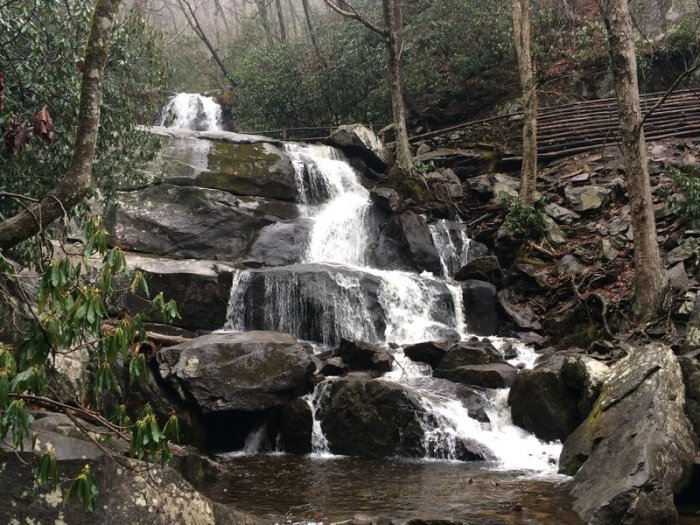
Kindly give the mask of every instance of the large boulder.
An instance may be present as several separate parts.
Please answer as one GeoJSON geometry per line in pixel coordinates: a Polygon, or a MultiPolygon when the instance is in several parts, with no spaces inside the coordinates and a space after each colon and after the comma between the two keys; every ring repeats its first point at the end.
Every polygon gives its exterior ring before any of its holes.
{"type": "Polygon", "coordinates": [[[294,167],[290,157],[281,149],[272,144],[263,142],[250,144],[234,144],[223,142],[212,142],[208,157],[207,169],[194,177],[194,185],[209,188],[222,190],[241,196],[251,196],[290,201],[295,201],[297,197],[294,167]]]}
{"type": "Polygon", "coordinates": [[[442,270],[439,254],[435,246],[428,224],[423,217],[411,211],[407,211],[398,215],[393,215],[383,226],[376,241],[372,247],[371,259],[375,266],[387,269],[425,271],[440,275],[442,270]]]}
{"type": "Polygon", "coordinates": [[[346,339],[342,339],[338,347],[333,354],[339,357],[353,370],[375,370],[381,372],[387,372],[391,370],[393,365],[393,358],[389,353],[380,347],[364,342],[346,339]]]}
{"type": "Polygon", "coordinates": [[[453,344],[451,342],[442,340],[440,341],[430,341],[422,342],[410,345],[404,347],[404,354],[412,360],[429,364],[433,368],[437,367],[440,362],[453,344]]]}
{"type": "Polygon", "coordinates": [[[192,400],[203,413],[237,410],[244,411],[260,411],[283,406],[296,396],[304,392],[314,369],[308,346],[300,343],[290,335],[271,332],[247,332],[243,333],[214,333],[193,339],[188,342],[162,350],[157,355],[161,377],[169,383],[183,400],[192,400]]]}
{"type": "Polygon", "coordinates": [[[110,525],[127,524],[170,525],[174,523],[185,523],[195,525],[259,525],[263,522],[254,517],[213,502],[198,492],[175,469],[126,458],[122,454],[129,449],[127,443],[102,440],[99,447],[82,433],[68,417],[61,415],[52,415],[35,421],[33,430],[37,432],[38,439],[34,447],[27,448],[33,451],[14,454],[4,453],[0,468],[0,498],[9,503],[0,507],[0,522],[5,523],[68,523],[78,525],[90,525],[96,523],[110,525]],[[63,504],[63,496],[67,491],[71,480],[76,478],[85,466],[89,467],[98,489],[93,512],[86,511],[80,503],[63,504]],[[59,489],[37,487],[34,471],[41,457],[50,447],[54,452],[62,479],[59,489]],[[104,450],[108,450],[115,456],[110,458],[104,450]]]}
{"type": "Polygon", "coordinates": [[[392,154],[384,145],[374,132],[365,126],[357,124],[340,126],[334,130],[327,140],[329,144],[340,149],[350,157],[357,157],[361,159],[366,163],[368,167],[377,172],[384,172],[393,161],[392,154]]]}
{"type": "Polygon", "coordinates": [[[312,452],[313,414],[308,402],[300,398],[292,401],[283,409],[280,424],[280,433],[284,446],[285,451],[296,454],[307,454],[312,452]]]}
{"type": "Polygon", "coordinates": [[[598,395],[609,370],[607,366],[590,357],[582,355],[567,356],[560,354],[555,355],[539,363],[531,370],[524,370],[517,376],[509,394],[509,402],[514,423],[546,441],[565,440],[588,415],[598,395]]]}
{"type": "MultiPolygon", "coordinates": [[[[182,317],[173,321],[173,325],[192,330],[216,330],[224,326],[233,277],[233,268],[215,261],[169,259],[144,256],[132,253],[125,253],[128,269],[142,272],[146,280],[151,298],[161,291],[165,301],[175,300],[182,317]]],[[[133,315],[144,311],[145,301],[141,298],[127,291],[116,298],[110,309],[119,313],[133,315]]]]}
{"type": "Polygon", "coordinates": [[[487,340],[479,341],[476,337],[468,341],[463,341],[453,346],[443,358],[433,373],[434,377],[441,378],[465,385],[483,388],[503,388],[510,387],[518,374],[518,369],[504,361],[503,355],[487,340]]]}
{"type": "Polygon", "coordinates": [[[310,229],[312,225],[310,219],[300,219],[293,222],[281,222],[269,225],[260,230],[248,253],[243,262],[246,266],[255,268],[265,266],[286,266],[301,262],[307,248],[310,229]]]}
{"type": "Polygon", "coordinates": [[[185,186],[195,186],[226,191],[241,196],[252,196],[289,201],[295,201],[297,197],[294,166],[290,157],[275,141],[266,138],[225,132],[199,132],[187,130],[161,130],[151,129],[155,133],[165,137],[163,147],[156,159],[145,166],[144,171],[147,179],[185,186]]]}
{"type": "Polygon", "coordinates": [[[499,323],[499,317],[497,309],[498,299],[496,288],[493,284],[483,281],[470,279],[460,283],[463,298],[465,322],[468,331],[473,334],[484,336],[497,334],[499,323]]]}
{"type": "Polygon", "coordinates": [[[258,230],[276,221],[274,217],[226,192],[208,189],[162,184],[132,191],[117,192],[116,203],[107,210],[105,221],[113,243],[127,251],[142,252],[179,258],[193,258],[231,261],[242,256],[258,230]]]}
{"type": "Polygon", "coordinates": [[[693,465],[694,447],[690,426],[684,412],[685,396],[681,369],[670,347],[657,343],[641,347],[629,347],[629,355],[613,365],[599,397],[588,417],[565,442],[560,459],[560,471],[574,477],[571,486],[575,509],[584,520],[591,524],[669,524],[677,522],[678,516],[674,503],[674,493],[680,489],[693,465]]]}
{"type": "MultiPolygon", "coordinates": [[[[409,389],[390,381],[349,378],[335,381],[328,386],[319,414],[322,428],[332,452],[338,454],[377,458],[397,455],[415,457],[423,457],[433,451],[426,449],[425,431],[434,422],[409,389]]],[[[491,452],[484,446],[472,441],[461,441],[457,447],[459,460],[481,460],[491,458],[491,452]]]]}

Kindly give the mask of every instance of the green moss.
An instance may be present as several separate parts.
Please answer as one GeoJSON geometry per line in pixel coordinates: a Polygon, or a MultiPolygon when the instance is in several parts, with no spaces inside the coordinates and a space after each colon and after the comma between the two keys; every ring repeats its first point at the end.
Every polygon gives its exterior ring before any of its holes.
{"type": "Polygon", "coordinates": [[[197,183],[206,187],[235,192],[250,189],[250,184],[244,179],[255,179],[268,174],[275,163],[280,161],[281,157],[269,151],[264,143],[244,144],[235,144],[224,142],[213,142],[208,157],[208,170],[197,176],[197,183]]]}

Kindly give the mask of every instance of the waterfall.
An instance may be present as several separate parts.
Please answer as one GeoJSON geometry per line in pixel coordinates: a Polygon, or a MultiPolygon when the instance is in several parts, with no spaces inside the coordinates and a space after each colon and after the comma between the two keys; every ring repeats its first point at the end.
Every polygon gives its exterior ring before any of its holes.
{"type": "Polygon", "coordinates": [[[443,277],[447,278],[453,276],[467,263],[470,241],[463,226],[451,221],[441,219],[429,225],[429,229],[435,246],[439,254],[443,273],[443,277]]]}
{"type": "Polygon", "coordinates": [[[305,204],[321,204],[313,216],[314,222],[304,262],[319,262],[343,264],[353,266],[364,266],[369,236],[367,232],[366,215],[370,207],[369,192],[359,181],[358,173],[345,161],[340,152],[328,146],[287,144],[286,149],[292,157],[295,170],[297,189],[300,201],[305,204]]]}
{"type": "MultiPolygon", "coordinates": [[[[513,425],[507,403],[508,389],[476,391],[488,422],[474,419],[460,397],[463,388],[446,380],[433,378],[431,367],[407,359],[401,347],[408,344],[432,340],[458,340],[468,335],[465,325],[462,289],[451,278],[467,262],[470,242],[462,223],[440,220],[428,225],[441,260],[442,276],[380,269],[369,267],[367,253],[372,244],[371,225],[371,201],[359,175],[338,150],[327,146],[286,144],[285,148],[292,160],[301,215],[312,223],[307,250],[296,265],[241,270],[234,275],[225,330],[269,330],[285,332],[320,345],[319,350],[336,347],[341,338],[350,338],[394,348],[394,369],[378,380],[400,383],[418,402],[426,415],[419,420],[424,436],[423,448],[430,458],[457,459],[465,443],[477,443],[486,448],[498,468],[554,473],[561,445],[544,443],[513,425]]],[[[318,415],[334,378],[327,378],[304,397],[312,412],[312,454],[322,457],[330,455],[329,445],[323,433],[318,415]]],[[[533,366],[536,353],[523,345],[516,345],[518,357],[508,362],[528,367],[533,366]]],[[[492,336],[491,341],[501,352],[506,342],[492,336]]]]}
{"type": "Polygon", "coordinates": [[[181,93],[170,99],[167,105],[162,110],[158,125],[167,127],[187,129],[200,131],[221,130],[221,116],[222,112],[221,107],[212,97],[208,97],[197,94],[181,93]]]}

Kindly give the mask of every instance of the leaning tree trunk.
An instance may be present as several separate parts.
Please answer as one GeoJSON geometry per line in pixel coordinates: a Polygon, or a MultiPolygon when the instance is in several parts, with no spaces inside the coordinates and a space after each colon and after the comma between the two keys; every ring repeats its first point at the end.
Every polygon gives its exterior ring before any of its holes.
{"type": "Polygon", "coordinates": [[[287,36],[286,23],[284,17],[283,8],[282,10],[281,0],[275,0],[276,4],[276,8],[280,30],[280,42],[287,42],[287,36]]]}
{"type": "Polygon", "coordinates": [[[637,68],[631,21],[627,0],[598,0],[608,33],[609,51],[619,110],[620,136],[630,202],[630,209],[634,241],[635,267],[635,284],[634,309],[640,321],[650,320],[661,308],[668,286],[668,279],[661,262],[658,246],[656,226],[649,178],[646,148],[642,124],[637,74],[637,68]]]}
{"type": "Polygon", "coordinates": [[[98,0],[94,9],[90,32],[85,52],[84,72],[82,78],[78,122],[71,163],[65,175],[49,193],[37,203],[14,216],[0,222],[0,249],[10,248],[40,232],[46,225],[63,216],[65,212],[81,202],[93,187],[92,171],[99,125],[104,71],[107,62],[114,18],[122,0],[98,0]]]}
{"type": "Polygon", "coordinates": [[[402,83],[401,56],[402,40],[401,35],[402,21],[401,0],[383,0],[388,62],[388,80],[391,98],[392,112],[396,138],[396,163],[403,171],[408,172],[412,171],[413,164],[408,137],[402,83]]]}
{"type": "Polygon", "coordinates": [[[523,114],[523,148],[521,176],[521,185],[519,194],[520,200],[523,204],[532,205],[535,200],[538,164],[537,159],[537,94],[531,54],[530,21],[530,0],[512,0],[513,31],[515,48],[517,57],[524,109],[523,114]]]}

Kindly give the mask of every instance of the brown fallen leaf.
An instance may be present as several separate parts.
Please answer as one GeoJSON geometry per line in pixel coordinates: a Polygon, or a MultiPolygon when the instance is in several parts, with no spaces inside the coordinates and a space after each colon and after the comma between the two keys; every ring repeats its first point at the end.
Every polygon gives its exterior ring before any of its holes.
{"type": "Polygon", "coordinates": [[[25,126],[23,125],[19,115],[14,115],[9,121],[4,135],[5,145],[5,154],[8,156],[14,156],[25,150],[28,142],[28,132],[25,126]]]}
{"type": "Polygon", "coordinates": [[[48,111],[46,105],[41,110],[37,111],[32,118],[32,122],[34,126],[34,132],[43,140],[51,144],[55,143],[56,137],[52,119],[48,111]]]}

